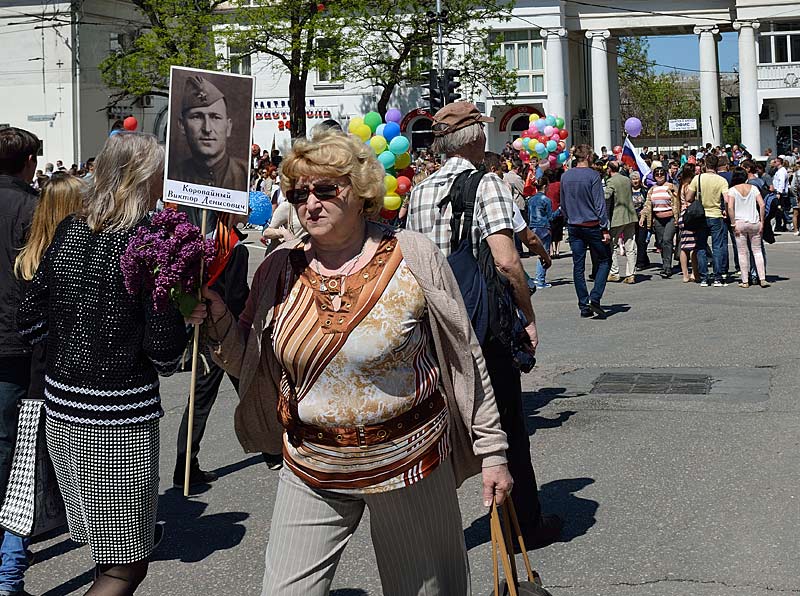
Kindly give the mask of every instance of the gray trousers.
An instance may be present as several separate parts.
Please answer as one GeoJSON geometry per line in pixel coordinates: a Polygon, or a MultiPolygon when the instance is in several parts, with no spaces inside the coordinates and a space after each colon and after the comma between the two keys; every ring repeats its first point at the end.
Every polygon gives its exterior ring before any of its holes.
{"type": "Polygon", "coordinates": [[[454,477],[449,458],[427,478],[409,487],[382,493],[359,495],[310,488],[285,466],[281,469],[267,552],[262,596],[327,596],[340,558],[362,517],[365,506],[369,507],[371,534],[384,596],[466,596],[470,594],[469,570],[454,477]]]}

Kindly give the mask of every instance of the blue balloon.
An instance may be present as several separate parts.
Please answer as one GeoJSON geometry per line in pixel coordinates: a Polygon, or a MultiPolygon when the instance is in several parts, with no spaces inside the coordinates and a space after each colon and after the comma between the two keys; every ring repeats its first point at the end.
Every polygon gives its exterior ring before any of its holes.
{"type": "Polygon", "coordinates": [[[529,137],[523,137],[521,141],[522,145],[527,149],[529,147],[531,140],[529,137]]]}
{"type": "Polygon", "coordinates": [[[375,135],[376,136],[384,136],[384,134],[383,133],[386,125],[385,124],[381,124],[376,128],[375,135]]]}
{"type": "Polygon", "coordinates": [[[564,151],[560,153],[557,155],[558,163],[562,164],[566,162],[568,160],[569,156],[569,152],[568,151],[564,151]]]}
{"type": "Polygon", "coordinates": [[[546,152],[546,148],[544,144],[537,142],[534,148],[534,151],[538,154],[543,154],[546,152]]]}
{"type": "MultiPolygon", "coordinates": [[[[378,156],[379,162],[383,165],[385,170],[388,170],[394,167],[396,159],[396,156],[390,151],[386,150],[378,156]]],[[[387,126],[388,129],[388,123],[387,126]]]]}
{"type": "Polygon", "coordinates": [[[539,118],[541,119],[539,119],[535,121],[535,125],[539,132],[543,132],[547,124],[545,119],[539,118]]]}
{"type": "Polygon", "coordinates": [[[554,116],[550,115],[545,118],[545,123],[550,126],[554,126],[556,122],[556,118],[554,116]]]}
{"type": "Polygon", "coordinates": [[[384,138],[389,141],[401,134],[401,130],[399,124],[393,122],[389,122],[384,125],[383,134],[384,138]]]}
{"type": "Polygon", "coordinates": [[[272,212],[272,206],[270,198],[267,194],[259,191],[250,191],[249,196],[250,212],[248,222],[253,225],[261,226],[265,225],[271,220],[272,212]]]}
{"type": "Polygon", "coordinates": [[[553,140],[549,140],[546,144],[547,151],[552,153],[552,152],[556,151],[557,147],[557,143],[553,140]]]}
{"type": "Polygon", "coordinates": [[[119,130],[121,129],[117,129],[110,131],[109,136],[109,138],[110,138],[123,131],[119,130]]]}

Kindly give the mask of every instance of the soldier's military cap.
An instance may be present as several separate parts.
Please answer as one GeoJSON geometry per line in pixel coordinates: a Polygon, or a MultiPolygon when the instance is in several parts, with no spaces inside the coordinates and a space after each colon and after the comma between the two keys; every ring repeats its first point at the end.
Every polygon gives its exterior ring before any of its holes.
{"type": "Polygon", "coordinates": [[[207,107],[224,98],[223,94],[218,88],[205,78],[199,75],[193,75],[186,80],[182,100],[182,113],[189,109],[201,107],[207,107]]]}

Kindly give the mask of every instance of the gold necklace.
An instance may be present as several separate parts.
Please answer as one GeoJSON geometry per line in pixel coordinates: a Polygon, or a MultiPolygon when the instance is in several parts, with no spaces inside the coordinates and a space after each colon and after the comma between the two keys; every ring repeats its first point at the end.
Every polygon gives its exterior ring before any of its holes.
{"type": "Polygon", "coordinates": [[[312,270],[316,273],[320,280],[319,289],[320,292],[329,293],[329,289],[336,292],[331,298],[332,307],[334,312],[339,312],[342,304],[342,298],[345,292],[346,278],[352,271],[365,252],[367,241],[367,229],[365,229],[365,236],[360,252],[342,265],[339,269],[342,269],[348,265],[347,270],[337,275],[327,276],[322,275],[319,268],[319,262],[315,255],[311,263],[312,270]],[[317,261],[317,267],[313,265],[314,261],[317,261]],[[340,278],[337,281],[336,277],[340,278]]]}

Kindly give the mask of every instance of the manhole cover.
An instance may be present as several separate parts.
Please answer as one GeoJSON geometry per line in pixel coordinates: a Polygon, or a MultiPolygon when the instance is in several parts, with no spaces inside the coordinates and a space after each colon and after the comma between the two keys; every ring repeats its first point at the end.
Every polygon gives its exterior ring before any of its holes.
{"type": "Polygon", "coordinates": [[[709,393],[711,388],[711,377],[699,374],[675,373],[603,373],[594,380],[591,393],[614,394],[669,394],[692,395],[705,395],[709,393]]]}

